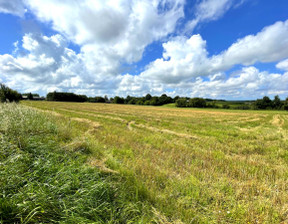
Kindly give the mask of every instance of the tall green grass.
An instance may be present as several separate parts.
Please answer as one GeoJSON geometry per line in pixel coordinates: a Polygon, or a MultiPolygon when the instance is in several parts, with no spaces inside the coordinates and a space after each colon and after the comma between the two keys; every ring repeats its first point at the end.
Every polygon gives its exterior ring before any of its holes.
{"type": "Polygon", "coordinates": [[[151,204],[145,201],[145,193],[140,197],[133,184],[136,184],[133,178],[125,178],[116,173],[105,172],[86,164],[90,151],[88,143],[78,144],[78,150],[68,150],[73,137],[73,127],[70,122],[20,105],[12,104],[0,104],[0,223],[153,223],[159,223],[159,219],[153,214],[151,204]]]}

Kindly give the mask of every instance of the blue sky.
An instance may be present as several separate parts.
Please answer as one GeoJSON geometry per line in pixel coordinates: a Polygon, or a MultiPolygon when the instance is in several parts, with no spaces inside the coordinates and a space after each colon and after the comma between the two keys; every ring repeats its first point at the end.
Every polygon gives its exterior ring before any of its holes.
{"type": "Polygon", "coordinates": [[[69,1],[53,0],[0,0],[0,81],[21,92],[35,92],[45,95],[51,91],[67,91],[92,96],[101,95],[140,96],[148,94],[159,95],[166,93],[172,96],[206,97],[231,100],[254,99],[267,95],[271,97],[278,95],[283,99],[288,96],[288,2],[284,0],[163,0],[109,0],[105,1],[95,0],[73,0],[69,1]]]}

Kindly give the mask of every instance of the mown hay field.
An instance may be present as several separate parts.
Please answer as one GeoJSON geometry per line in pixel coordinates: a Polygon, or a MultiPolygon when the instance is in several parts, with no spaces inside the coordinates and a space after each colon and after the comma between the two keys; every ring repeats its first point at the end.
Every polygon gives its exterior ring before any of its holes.
{"type": "Polygon", "coordinates": [[[288,113],[283,111],[248,111],[226,110],[196,109],[183,109],[159,107],[104,104],[24,101],[22,104],[47,112],[64,119],[69,119],[72,125],[77,125],[80,139],[88,139],[98,146],[91,153],[89,160],[90,164],[108,172],[135,177],[137,181],[135,187],[140,200],[145,197],[153,206],[163,223],[288,223],[288,113]]]}

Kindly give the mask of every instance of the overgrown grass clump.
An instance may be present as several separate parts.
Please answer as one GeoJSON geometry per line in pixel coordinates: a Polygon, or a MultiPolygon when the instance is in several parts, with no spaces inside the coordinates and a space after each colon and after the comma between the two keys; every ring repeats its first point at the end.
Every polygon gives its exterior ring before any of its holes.
{"type": "Polygon", "coordinates": [[[17,104],[0,104],[0,223],[147,223],[153,221],[151,205],[137,199],[133,185],[126,184],[134,182],[128,182],[118,174],[104,172],[87,164],[87,150],[70,151],[62,145],[68,145],[73,137],[60,132],[65,131],[64,124],[60,122],[56,118],[44,113],[17,104]]]}

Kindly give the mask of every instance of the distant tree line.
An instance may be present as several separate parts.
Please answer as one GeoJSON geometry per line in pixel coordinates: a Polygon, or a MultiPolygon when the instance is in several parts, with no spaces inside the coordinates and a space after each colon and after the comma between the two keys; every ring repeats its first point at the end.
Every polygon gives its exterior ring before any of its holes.
{"type": "Polygon", "coordinates": [[[58,92],[54,91],[47,94],[46,99],[48,101],[56,101],[73,102],[86,102],[88,101],[88,97],[85,95],[78,95],[73,93],[63,92],[58,92]]]}
{"type": "MultiPolygon", "coordinates": [[[[185,97],[180,98],[179,95],[173,98],[164,94],[160,96],[152,96],[149,94],[143,97],[132,97],[128,95],[126,98],[118,96],[108,99],[108,96],[103,97],[99,96],[93,97],[88,97],[85,95],[78,95],[73,93],[65,92],[58,92],[54,91],[47,94],[46,99],[48,101],[55,101],[78,102],[105,103],[125,104],[146,105],[160,106],[166,104],[175,103],[176,107],[183,107],[206,108],[220,108],[219,103],[221,103],[223,109],[229,109],[230,105],[224,100],[220,100],[206,99],[197,97],[193,98],[185,97]]],[[[238,105],[233,109],[243,109],[266,110],[288,110],[288,97],[282,102],[280,98],[277,94],[272,101],[268,96],[264,96],[262,99],[258,99],[255,101],[250,101],[245,104],[238,105]]],[[[39,94],[25,93],[21,95],[21,94],[16,91],[11,89],[4,84],[0,83],[0,102],[17,102],[22,99],[22,95],[27,99],[39,98],[39,94]]]]}
{"type": "Polygon", "coordinates": [[[0,100],[2,103],[5,102],[17,102],[22,99],[22,95],[16,91],[11,89],[5,85],[1,83],[0,84],[0,100]]]}
{"type": "MultiPolygon", "coordinates": [[[[218,100],[206,99],[197,97],[193,98],[183,97],[185,98],[179,98],[175,103],[176,107],[184,107],[201,108],[219,108],[221,107],[217,105],[217,102],[225,102],[225,100],[218,100]]],[[[221,108],[228,109],[231,107],[229,105],[223,104],[223,107],[221,108]]]]}
{"type": "MultiPolygon", "coordinates": [[[[243,104],[236,107],[233,109],[241,109],[248,110],[246,109],[263,110],[288,110],[288,96],[285,101],[281,101],[280,97],[277,94],[272,101],[268,96],[265,96],[261,99],[257,99],[256,101],[252,102],[249,104],[243,104]]],[[[217,102],[225,102],[225,100],[215,100],[200,98],[190,98],[184,97],[186,98],[179,98],[175,103],[176,107],[184,107],[205,108],[219,108],[221,107],[217,105],[217,102]]],[[[227,104],[222,104],[222,108],[225,109],[229,109],[231,105],[227,104]]]]}
{"type": "Polygon", "coordinates": [[[181,98],[176,101],[176,107],[188,107],[203,108],[207,107],[206,100],[202,98],[181,98]]]}
{"type": "Polygon", "coordinates": [[[265,96],[261,99],[257,99],[254,104],[254,108],[252,109],[263,109],[261,110],[269,109],[282,110],[280,109],[288,110],[288,96],[284,102],[281,101],[278,95],[277,94],[274,98],[274,100],[272,100],[267,96],[265,96]]]}
{"type": "Polygon", "coordinates": [[[166,104],[173,103],[175,102],[175,98],[178,99],[177,97],[173,98],[164,94],[163,93],[160,97],[156,96],[152,96],[149,94],[145,95],[147,96],[141,97],[132,97],[128,95],[126,98],[115,96],[115,97],[110,99],[110,100],[112,103],[121,104],[128,104],[143,105],[147,105],[160,106],[166,104]]]}
{"type": "MultiPolygon", "coordinates": [[[[225,103],[225,100],[218,100],[199,98],[200,97],[191,98],[187,97],[181,98],[177,96],[173,98],[164,94],[160,96],[152,96],[150,93],[143,97],[132,97],[128,95],[126,98],[118,96],[113,97],[109,99],[107,96],[103,97],[99,96],[93,97],[88,97],[85,95],[78,95],[73,93],[61,92],[51,92],[47,94],[46,100],[51,101],[56,101],[79,102],[104,103],[124,104],[147,105],[159,106],[172,103],[175,103],[176,107],[183,107],[206,108],[218,108],[229,109],[230,107],[229,103],[225,103]],[[221,107],[219,106],[219,102],[221,103],[221,107]]],[[[262,110],[267,109],[283,110],[288,110],[288,97],[285,101],[281,101],[277,94],[272,101],[268,96],[264,96],[262,99],[258,99],[255,101],[250,101],[249,104],[241,104],[233,108],[236,109],[244,109],[242,110],[253,109],[257,110],[260,109],[262,110]]]]}
{"type": "Polygon", "coordinates": [[[109,101],[106,95],[105,97],[98,96],[94,97],[90,97],[88,98],[88,102],[95,103],[108,103],[109,101]]]}
{"type": "Polygon", "coordinates": [[[78,102],[84,102],[101,103],[105,103],[126,104],[147,105],[149,105],[158,106],[171,103],[174,103],[176,99],[180,98],[178,97],[173,98],[167,95],[163,93],[160,97],[156,96],[152,96],[148,94],[144,97],[132,97],[128,95],[126,98],[118,96],[116,96],[113,98],[108,99],[108,97],[107,96],[103,97],[99,96],[93,97],[88,97],[85,95],[78,95],[73,93],[61,92],[51,92],[47,94],[46,100],[51,101],[57,101],[78,102]]]}

